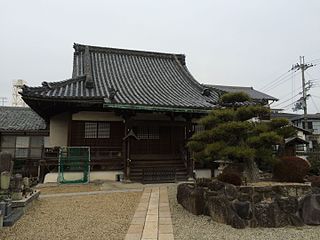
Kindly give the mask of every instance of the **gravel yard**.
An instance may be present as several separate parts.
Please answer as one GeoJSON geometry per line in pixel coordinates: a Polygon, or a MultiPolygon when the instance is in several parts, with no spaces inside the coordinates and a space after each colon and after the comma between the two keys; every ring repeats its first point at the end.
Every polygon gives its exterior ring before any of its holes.
{"type": "Polygon", "coordinates": [[[102,239],[114,240],[123,239],[129,227],[130,222],[141,196],[141,192],[129,192],[125,193],[116,193],[93,195],[66,197],[54,197],[39,199],[16,224],[12,227],[0,230],[0,240],[54,240],[61,239],[65,240],[82,239],[86,240],[91,239],[97,240],[102,239]]]}
{"type": "Polygon", "coordinates": [[[249,228],[238,230],[227,225],[221,224],[211,221],[211,218],[206,216],[195,216],[185,210],[182,206],[177,203],[176,196],[176,186],[170,186],[168,189],[169,199],[172,217],[175,240],[189,240],[193,239],[202,240],[208,239],[231,240],[241,239],[242,240],[269,240],[280,239],[278,240],[286,239],[290,240],[292,239],[303,240],[320,239],[320,226],[307,226],[296,228],[298,227],[274,228],[249,228]]]}
{"type": "Polygon", "coordinates": [[[89,184],[82,184],[66,185],[60,184],[62,185],[56,184],[42,184],[37,186],[36,188],[40,190],[42,195],[48,194],[63,193],[83,192],[97,191],[101,190],[100,184],[91,183],[89,184]]]}

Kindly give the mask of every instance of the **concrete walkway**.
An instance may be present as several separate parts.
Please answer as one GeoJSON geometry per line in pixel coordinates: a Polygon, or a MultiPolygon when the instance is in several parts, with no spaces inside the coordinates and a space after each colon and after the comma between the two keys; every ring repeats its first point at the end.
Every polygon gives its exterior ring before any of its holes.
{"type": "Polygon", "coordinates": [[[145,188],[140,201],[133,218],[125,239],[126,240],[174,240],[172,223],[170,211],[168,197],[167,188],[168,187],[164,186],[159,187],[145,188]]]}

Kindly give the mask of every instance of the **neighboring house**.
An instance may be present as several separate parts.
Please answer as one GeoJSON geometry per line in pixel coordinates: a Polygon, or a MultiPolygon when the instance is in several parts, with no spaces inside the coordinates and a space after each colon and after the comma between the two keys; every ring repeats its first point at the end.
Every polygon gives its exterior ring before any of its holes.
{"type": "Polygon", "coordinates": [[[144,173],[151,169],[161,176],[173,171],[181,180],[192,176],[193,164],[185,148],[185,143],[195,129],[194,121],[205,114],[213,108],[218,100],[219,96],[215,91],[208,90],[194,79],[187,69],[184,55],[108,48],[74,44],[73,74],[71,79],[51,83],[43,82],[41,87],[33,87],[25,86],[21,94],[25,102],[36,112],[50,123],[50,132],[49,141],[51,146],[89,146],[91,150],[91,160],[90,164],[92,170],[123,170],[126,179],[139,181],[143,180],[144,173]]]}
{"type": "Polygon", "coordinates": [[[276,98],[256,90],[251,87],[234,86],[216,85],[204,84],[205,87],[212,89],[222,95],[226,93],[243,92],[248,94],[251,99],[255,102],[260,103],[264,105],[266,105],[270,104],[270,102],[278,101],[278,99],[276,98]]]}
{"type": "Polygon", "coordinates": [[[15,172],[19,172],[26,176],[38,177],[38,172],[39,160],[42,159],[43,148],[47,139],[45,137],[49,135],[49,131],[47,130],[45,121],[37,114],[32,109],[23,107],[0,107],[0,151],[8,152],[12,154],[14,161],[14,166],[15,172]]]}
{"type": "Polygon", "coordinates": [[[312,136],[312,132],[302,128],[293,125],[296,131],[296,136],[285,139],[285,156],[296,156],[298,155],[306,158],[306,154],[308,150],[309,144],[308,138],[311,134],[312,136]]]}
{"type": "Polygon", "coordinates": [[[270,115],[271,119],[278,118],[285,118],[289,120],[293,119],[292,118],[300,116],[299,114],[289,113],[283,112],[283,109],[271,109],[271,113],[270,115]]]}
{"type": "Polygon", "coordinates": [[[311,143],[309,147],[312,148],[314,148],[320,144],[320,113],[315,113],[317,114],[308,114],[307,117],[307,122],[308,124],[307,129],[304,122],[304,116],[302,115],[297,116],[290,119],[293,124],[298,127],[306,129],[312,132],[312,135],[308,136],[308,139],[311,143]]]}

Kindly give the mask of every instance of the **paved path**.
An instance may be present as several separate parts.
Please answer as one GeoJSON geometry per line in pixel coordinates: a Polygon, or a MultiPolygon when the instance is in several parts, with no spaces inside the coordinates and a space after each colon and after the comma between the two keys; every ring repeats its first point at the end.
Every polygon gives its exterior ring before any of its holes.
{"type": "Polygon", "coordinates": [[[126,240],[174,240],[172,223],[170,211],[168,197],[167,188],[168,187],[164,186],[159,187],[145,188],[143,193],[139,204],[134,215],[130,226],[125,239],[126,240]]]}

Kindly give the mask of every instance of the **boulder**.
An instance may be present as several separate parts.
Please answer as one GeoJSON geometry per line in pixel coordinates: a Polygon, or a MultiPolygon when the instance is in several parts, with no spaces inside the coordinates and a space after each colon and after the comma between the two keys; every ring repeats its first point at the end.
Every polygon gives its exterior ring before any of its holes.
{"type": "Polygon", "coordinates": [[[210,184],[209,182],[208,188],[213,191],[219,191],[223,189],[225,185],[226,184],[218,180],[213,180],[210,184]]]}
{"type": "Polygon", "coordinates": [[[310,194],[306,196],[301,200],[300,208],[299,210],[300,212],[300,216],[304,223],[308,225],[320,225],[320,194],[310,194]]]}
{"type": "Polygon", "coordinates": [[[258,202],[255,206],[255,210],[254,211],[258,224],[259,227],[283,227],[289,225],[287,214],[283,213],[276,202],[268,202],[264,201],[259,203],[258,202]]]}
{"type": "Polygon", "coordinates": [[[241,218],[246,220],[250,220],[252,217],[252,206],[250,202],[248,201],[243,201],[235,200],[232,202],[232,206],[236,214],[241,218]]]}
{"type": "Polygon", "coordinates": [[[203,188],[199,188],[192,185],[185,183],[181,183],[183,184],[178,185],[177,192],[177,200],[179,204],[180,204],[191,213],[197,215],[203,214],[205,205],[204,198],[204,192],[203,188]]]}
{"type": "Polygon", "coordinates": [[[214,221],[225,224],[230,225],[235,228],[244,228],[247,226],[247,222],[243,219],[238,216],[236,212],[235,212],[231,202],[229,201],[228,201],[227,197],[223,195],[218,195],[220,196],[215,196],[208,198],[207,202],[208,210],[209,214],[214,221]]]}
{"type": "Polygon", "coordinates": [[[237,189],[234,185],[230,184],[226,184],[224,188],[224,193],[226,197],[229,201],[231,201],[237,198],[238,197],[238,193],[237,189]]]}
{"type": "Polygon", "coordinates": [[[232,206],[231,204],[225,196],[221,195],[217,196],[212,196],[207,199],[207,204],[209,213],[212,219],[217,222],[226,224],[230,225],[231,223],[232,218],[233,214],[232,206]]]}

